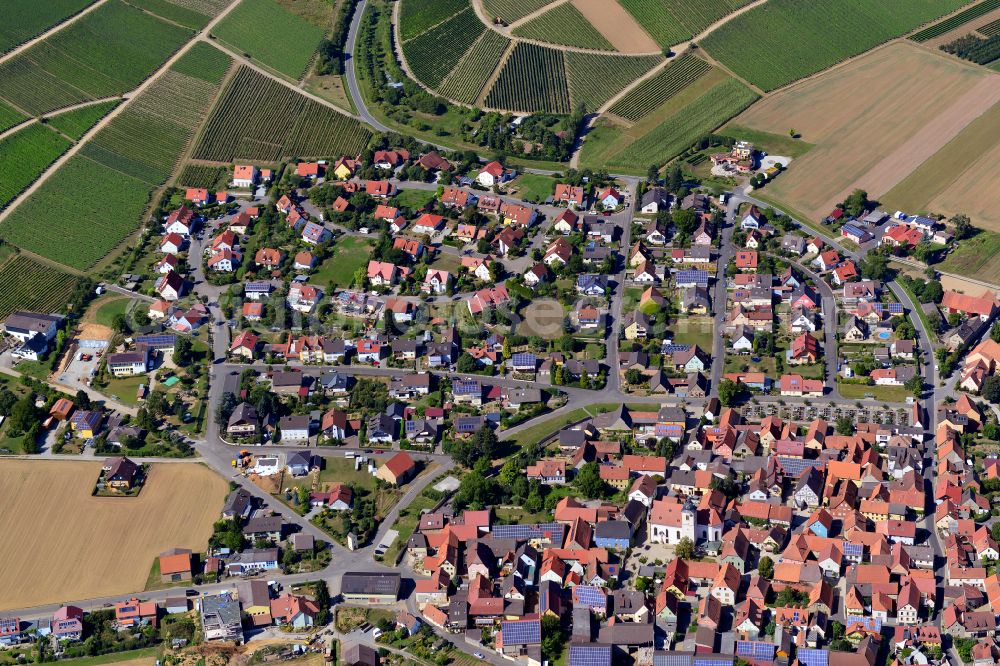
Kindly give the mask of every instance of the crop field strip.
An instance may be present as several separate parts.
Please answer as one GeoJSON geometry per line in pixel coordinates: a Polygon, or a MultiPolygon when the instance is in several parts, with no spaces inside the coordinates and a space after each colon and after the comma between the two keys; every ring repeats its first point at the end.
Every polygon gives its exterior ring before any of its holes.
{"type": "Polygon", "coordinates": [[[97,0],[45,0],[41,2],[37,0],[3,0],[3,20],[0,24],[0,53],[5,53],[48,30],[86,8],[97,0]]]}
{"type": "Polygon", "coordinates": [[[822,70],[884,42],[904,34],[963,5],[965,0],[832,0],[820,3],[797,0],[769,0],[763,4],[732,19],[707,36],[700,46],[739,76],[764,90],[769,91],[822,70]]]}
{"type": "Polygon", "coordinates": [[[488,14],[492,17],[500,18],[504,23],[510,24],[532,13],[553,2],[555,0],[483,0],[484,7],[488,14]]]}
{"type": "Polygon", "coordinates": [[[515,36],[554,44],[609,51],[615,51],[614,47],[587,19],[580,11],[569,2],[565,2],[548,10],[529,21],[516,27],[511,33],[515,36]]]}
{"type": "Polygon", "coordinates": [[[183,169],[178,179],[178,184],[184,187],[206,188],[215,191],[224,188],[228,185],[230,169],[226,167],[191,164],[187,164],[183,169]]]}
{"type": "Polygon", "coordinates": [[[619,4],[635,18],[658,44],[664,47],[680,43],[691,38],[693,34],[670,10],[671,0],[618,0],[619,4]]]}
{"type": "Polygon", "coordinates": [[[5,208],[10,201],[36,180],[41,173],[71,146],[72,142],[43,124],[34,123],[17,130],[0,141],[0,209],[5,208]]]}
{"type": "Polygon", "coordinates": [[[758,97],[754,92],[735,79],[726,78],[664,120],[652,130],[615,154],[609,161],[611,166],[633,166],[637,164],[657,164],[671,158],[690,146],[702,136],[710,133],[753,103],[758,97]]]}
{"type": "Polygon", "coordinates": [[[975,30],[986,37],[994,37],[1000,35],[1000,19],[983,25],[975,30]]]}
{"type": "Polygon", "coordinates": [[[168,23],[118,0],[109,0],[105,4],[61,30],[0,65],[0,97],[17,107],[33,114],[44,114],[66,106],[123,93],[133,89],[192,36],[190,31],[168,23]]]}
{"type": "Polygon", "coordinates": [[[986,14],[1000,7],[1000,0],[984,0],[942,21],[917,32],[910,36],[911,41],[924,42],[942,35],[986,14]]]}
{"type": "Polygon", "coordinates": [[[204,42],[197,42],[170,67],[172,71],[187,75],[216,85],[221,81],[233,62],[231,58],[224,52],[204,42]]]}
{"type": "Polygon", "coordinates": [[[472,9],[469,0],[400,0],[399,21],[400,39],[405,42],[422,34],[431,28],[465,9],[472,9]]]}
{"type": "Polygon", "coordinates": [[[211,83],[171,69],[164,73],[124,110],[102,129],[12,212],[6,221],[0,225],[0,236],[11,243],[62,264],[81,270],[89,269],[135,231],[154,191],[166,181],[205,115],[222,79],[211,83]]]}
{"type": "Polygon", "coordinates": [[[22,309],[41,312],[54,312],[62,307],[76,286],[77,278],[47,265],[38,262],[21,254],[16,254],[0,265],[0,318],[4,318],[15,310],[22,309]]]}
{"type": "Polygon", "coordinates": [[[48,117],[46,121],[50,126],[72,139],[78,140],[100,120],[118,105],[121,101],[116,99],[111,101],[97,103],[48,117]]]}
{"type": "Polygon", "coordinates": [[[301,79],[325,34],[324,30],[280,5],[276,0],[244,0],[215,27],[213,33],[219,40],[250,56],[266,67],[296,80],[301,79]]]}
{"type": "Polygon", "coordinates": [[[209,117],[193,155],[194,159],[229,162],[238,159],[274,162],[286,157],[331,157],[359,152],[367,145],[371,137],[370,131],[357,120],[317,103],[246,67],[241,67],[231,79],[209,117]]]}
{"type": "Polygon", "coordinates": [[[669,11],[674,16],[695,36],[723,17],[754,1],[752,0],[666,0],[669,11]]]}
{"type": "Polygon", "coordinates": [[[402,49],[411,70],[416,77],[431,88],[437,88],[453,68],[454,69],[477,40],[487,29],[480,20],[471,6],[417,37],[403,43],[402,49]]]}
{"type": "Polygon", "coordinates": [[[160,17],[180,24],[191,29],[200,30],[211,20],[212,16],[194,10],[168,0],[124,0],[132,5],[146,10],[160,17]]]}
{"type": "Polygon", "coordinates": [[[663,61],[662,56],[624,56],[582,53],[570,51],[565,53],[567,76],[571,100],[573,108],[582,103],[588,112],[593,112],[635,80],[663,61]]]}
{"type": "Polygon", "coordinates": [[[656,75],[642,82],[609,109],[611,113],[627,120],[636,122],[695,81],[710,70],[711,66],[705,61],[689,54],[685,54],[669,65],[656,75]]]}
{"type": "Polygon", "coordinates": [[[469,104],[475,101],[500,62],[511,42],[508,38],[492,30],[486,30],[468,53],[442,83],[439,92],[450,99],[469,104]]]}
{"type": "Polygon", "coordinates": [[[9,105],[0,100],[0,132],[4,131],[24,121],[27,117],[9,105]]]}
{"type": "Polygon", "coordinates": [[[564,51],[543,47],[534,44],[519,42],[514,50],[486,98],[486,106],[528,112],[541,112],[561,114],[569,113],[571,109],[565,70],[564,51]]]}

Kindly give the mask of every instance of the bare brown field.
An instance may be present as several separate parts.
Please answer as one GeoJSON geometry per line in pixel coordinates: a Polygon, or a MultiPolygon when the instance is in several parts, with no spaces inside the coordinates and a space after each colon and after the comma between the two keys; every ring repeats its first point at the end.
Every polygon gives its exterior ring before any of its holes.
{"type": "MultiPolygon", "coordinates": [[[[977,296],[981,294],[988,289],[979,283],[948,275],[942,275],[940,280],[944,289],[956,291],[977,296]]],[[[986,267],[991,268],[994,275],[997,275],[996,262],[987,262],[986,267]],[[995,264],[991,267],[988,265],[991,263],[995,264]]],[[[994,277],[994,283],[997,278],[994,277]]]]}
{"type": "Polygon", "coordinates": [[[1000,232],[1000,199],[997,188],[997,174],[1000,167],[1000,135],[983,136],[981,141],[993,144],[991,148],[969,164],[959,177],[935,196],[928,205],[929,210],[949,216],[958,213],[966,213],[976,225],[989,230],[1000,232]]]}
{"type": "Polygon", "coordinates": [[[0,571],[0,610],[122,594],[143,589],[155,556],[173,546],[204,550],[228,488],[224,480],[202,464],[153,464],[146,486],[137,498],[98,498],[90,495],[101,464],[97,462],[22,460],[0,461],[0,496],[5,497],[5,510],[0,517],[0,533],[5,534],[0,547],[0,560],[5,564],[0,571]]]}
{"type": "Polygon", "coordinates": [[[659,46],[631,15],[616,2],[605,0],[571,0],[572,3],[603,36],[619,51],[624,54],[641,54],[656,53],[661,50],[659,46]]]}
{"type": "Polygon", "coordinates": [[[762,100],[736,119],[733,123],[777,134],[786,134],[792,128],[815,147],[791,165],[788,172],[768,187],[768,195],[819,219],[852,188],[860,186],[876,197],[891,189],[1000,99],[1000,76],[908,43],[896,43],[762,100]]]}

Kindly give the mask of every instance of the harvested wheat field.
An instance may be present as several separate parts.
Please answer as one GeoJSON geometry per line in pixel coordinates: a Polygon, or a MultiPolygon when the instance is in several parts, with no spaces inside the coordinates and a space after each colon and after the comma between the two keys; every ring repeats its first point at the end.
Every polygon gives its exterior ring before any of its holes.
{"type": "Polygon", "coordinates": [[[754,105],[733,123],[776,134],[786,134],[793,129],[815,147],[792,164],[788,171],[767,187],[767,195],[819,220],[852,189],[860,187],[876,198],[883,196],[958,135],[961,131],[1000,100],[1000,76],[903,41],[877,50],[846,65],[793,86],[754,105]]]}
{"type": "Polygon", "coordinates": [[[573,4],[602,35],[622,54],[643,54],[660,53],[660,47],[629,13],[616,2],[605,0],[571,0],[573,4]]]}
{"type": "Polygon", "coordinates": [[[0,518],[0,560],[5,564],[0,570],[0,611],[17,608],[142,591],[156,555],[174,546],[204,551],[228,489],[226,482],[204,465],[172,462],[152,465],[144,490],[135,498],[101,498],[90,496],[100,468],[100,462],[21,460],[0,460],[0,496],[5,498],[5,509],[0,518]]]}

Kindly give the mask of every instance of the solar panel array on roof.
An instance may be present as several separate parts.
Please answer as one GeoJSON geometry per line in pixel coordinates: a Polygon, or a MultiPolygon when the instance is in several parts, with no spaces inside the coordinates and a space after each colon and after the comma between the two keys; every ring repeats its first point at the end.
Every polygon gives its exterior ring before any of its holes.
{"type": "Polygon", "coordinates": [[[864,547],[862,544],[848,543],[843,543],[844,552],[845,556],[858,557],[863,556],[864,547]]]}
{"type": "Polygon", "coordinates": [[[530,525],[495,525],[491,527],[491,532],[494,537],[500,539],[533,540],[550,539],[560,542],[563,533],[564,525],[559,523],[546,523],[548,524],[530,525]]]}
{"type": "Polygon", "coordinates": [[[607,602],[607,598],[601,589],[595,586],[583,585],[578,585],[573,588],[573,593],[574,603],[581,604],[591,608],[600,607],[606,607],[607,602]]]}
{"type": "Polygon", "coordinates": [[[672,344],[668,345],[663,345],[661,348],[661,352],[666,354],[670,354],[687,351],[690,347],[690,345],[682,344],[672,344]]]}
{"type": "Polygon", "coordinates": [[[829,654],[827,650],[807,648],[798,648],[796,655],[798,660],[802,666],[828,666],[829,662],[829,654]]]}
{"type": "Polygon", "coordinates": [[[145,344],[150,346],[173,345],[176,341],[176,335],[149,335],[137,336],[135,339],[136,344],[145,344]]]}
{"type": "Polygon", "coordinates": [[[612,653],[610,645],[571,645],[569,650],[568,663],[569,666],[610,666],[612,653]]]}
{"type": "Polygon", "coordinates": [[[847,627],[861,625],[865,630],[870,631],[879,632],[881,629],[881,619],[876,617],[849,615],[847,618],[847,627]]]}
{"type": "Polygon", "coordinates": [[[501,622],[502,636],[504,645],[521,645],[540,644],[541,640],[540,620],[518,620],[516,621],[507,621],[501,622]]]}
{"type": "Polygon", "coordinates": [[[757,641],[736,641],[736,655],[752,661],[764,661],[769,662],[773,661],[776,650],[776,646],[772,643],[757,641]]]}
{"type": "Polygon", "coordinates": [[[780,466],[785,474],[796,478],[800,477],[802,473],[811,468],[822,468],[823,464],[819,461],[788,457],[781,456],[777,459],[780,466]]]}
{"type": "Polygon", "coordinates": [[[734,660],[733,657],[725,656],[715,656],[711,657],[696,657],[694,658],[691,666],[732,666],[734,660]]]}
{"type": "Polygon", "coordinates": [[[678,283],[707,283],[709,278],[707,271],[699,270],[680,270],[676,272],[675,281],[678,283]]]}

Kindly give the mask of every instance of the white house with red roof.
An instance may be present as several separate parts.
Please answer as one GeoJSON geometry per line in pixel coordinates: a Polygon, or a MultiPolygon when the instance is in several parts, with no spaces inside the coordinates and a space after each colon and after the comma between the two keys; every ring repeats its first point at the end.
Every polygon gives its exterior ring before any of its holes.
{"type": "Polygon", "coordinates": [[[399,269],[394,263],[372,260],[368,262],[367,272],[367,276],[371,284],[377,286],[391,286],[397,281],[399,274],[399,269]]]}
{"type": "Polygon", "coordinates": [[[439,215],[424,213],[413,222],[412,232],[416,234],[421,234],[432,235],[443,228],[444,224],[444,218],[439,215]]]}
{"type": "Polygon", "coordinates": [[[178,267],[179,261],[175,254],[166,254],[154,267],[156,271],[161,274],[165,274],[170,271],[174,270],[178,267]]]}
{"type": "Polygon", "coordinates": [[[510,299],[507,289],[503,284],[498,286],[477,291],[468,301],[468,306],[471,314],[475,315],[487,310],[493,309],[500,305],[508,303],[510,299]]]}
{"type": "Polygon", "coordinates": [[[193,232],[196,224],[194,212],[186,206],[182,205],[181,207],[171,212],[167,218],[164,229],[166,233],[175,233],[185,237],[190,236],[193,232]]]}
{"type": "Polygon", "coordinates": [[[252,165],[235,165],[232,180],[232,186],[236,188],[252,188],[256,182],[259,175],[257,168],[252,165]]]}
{"type": "Polygon", "coordinates": [[[563,183],[556,184],[554,199],[557,203],[566,205],[575,208],[586,208],[586,196],[583,186],[575,186],[563,183]]]}
{"type": "Polygon", "coordinates": [[[305,178],[314,179],[322,177],[324,170],[324,165],[318,162],[299,162],[296,167],[296,175],[305,178]]]}
{"type": "Polygon", "coordinates": [[[171,232],[166,235],[161,242],[159,250],[165,254],[176,255],[180,252],[184,244],[184,237],[177,233],[171,232]]]}
{"type": "Polygon", "coordinates": [[[497,161],[492,161],[483,167],[476,179],[479,184],[485,187],[492,187],[511,180],[514,172],[505,169],[501,163],[497,161]]]}
{"type": "Polygon", "coordinates": [[[623,195],[615,187],[607,187],[598,192],[596,199],[598,205],[607,210],[615,209],[623,203],[624,199],[623,195]]]}
{"type": "Polygon", "coordinates": [[[421,288],[422,291],[434,294],[442,294],[447,292],[448,286],[450,279],[450,272],[436,269],[428,269],[424,282],[421,288]]]}
{"type": "Polygon", "coordinates": [[[176,272],[172,270],[157,280],[155,288],[156,293],[163,299],[167,301],[175,301],[179,299],[183,292],[184,283],[180,275],[176,272]]]}
{"type": "Polygon", "coordinates": [[[209,269],[218,272],[232,272],[237,269],[241,261],[241,256],[239,253],[229,249],[224,249],[211,255],[207,263],[209,269]]]}
{"type": "Polygon", "coordinates": [[[204,206],[209,204],[213,201],[214,195],[205,188],[187,188],[184,198],[190,201],[197,206],[204,206]]]}
{"type": "Polygon", "coordinates": [[[296,310],[307,314],[311,312],[321,298],[321,293],[319,289],[311,285],[296,282],[290,286],[286,300],[289,306],[296,310]]]}

